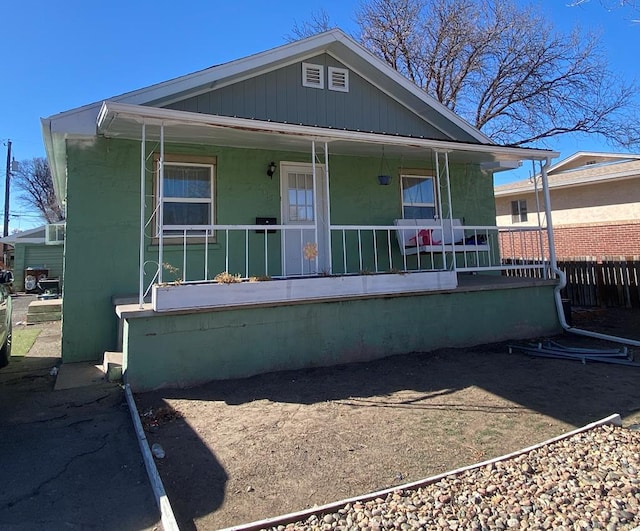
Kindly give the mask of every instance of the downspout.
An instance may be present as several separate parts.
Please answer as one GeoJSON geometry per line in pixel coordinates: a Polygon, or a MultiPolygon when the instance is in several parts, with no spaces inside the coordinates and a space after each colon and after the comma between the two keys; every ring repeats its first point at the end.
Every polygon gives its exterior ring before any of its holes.
{"type": "Polygon", "coordinates": [[[559,277],[559,283],[554,289],[554,296],[557,313],[560,324],[565,331],[579,335],[605,340],[617,343],[640,347],[640,341],[595,332],[581,329],[569,326],[565,319],[561,296],[561,291],[566,285],[566,274],[557,267],[557,260],[555,250],[555,245],[551,212],[549,187],[546,171],[551,159],[547,158],[541,168],[541,174],[542,180],[549,247],[550,262],[551,270],[559,277]]]}

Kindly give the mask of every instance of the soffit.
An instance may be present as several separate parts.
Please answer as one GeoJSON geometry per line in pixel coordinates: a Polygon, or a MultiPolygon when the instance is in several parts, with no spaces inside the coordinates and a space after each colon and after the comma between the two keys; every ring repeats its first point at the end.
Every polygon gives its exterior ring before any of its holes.
{"type": "Polygon", "coordinates": [[[277,151],[310,152],[312,140],[322,144],[327,142],[329,154],[374,157],[381,157],[383,148],[385,156],[402,158],[406,160],[424,160],[432,151],[447,152],[451,162],[480,164],[484,162],[509,161],[524,159],[543,160],[557,156],[556,152],[526,148],[514,148],[491,145],[436,140],[286,124],[202,114],[109,102],[105,102],[99,114],[97,123],[98,133],[108,138],[119,138],[141,140],[143,123],[147,142],[160,142],[161,124],[164,124],[164,142],[171,143],[198,144],[277,151]]]}

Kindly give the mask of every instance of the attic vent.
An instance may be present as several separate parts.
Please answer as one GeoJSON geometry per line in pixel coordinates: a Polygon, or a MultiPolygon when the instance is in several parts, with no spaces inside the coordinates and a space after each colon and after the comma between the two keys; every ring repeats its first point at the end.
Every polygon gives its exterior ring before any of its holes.
{"type": "Polygon", "coordinates": [[[330,67],[328,68],[329,84],[329,89],[337,91],[348,92],[349,90],[349,71],[341,68],[330,67]]]}
{"type": "Polygon", "coordinates": [[[323,89],[324,87],[324,70],[322,65],[319,65],[307,63],[302,63],[302,86],[323,89]]]}
{"type": "Polygon", "coordinates": [[[595,160],[590,160],[586,162],[586,165],[592,165],[597,163],[597,161],[595,160]]]}

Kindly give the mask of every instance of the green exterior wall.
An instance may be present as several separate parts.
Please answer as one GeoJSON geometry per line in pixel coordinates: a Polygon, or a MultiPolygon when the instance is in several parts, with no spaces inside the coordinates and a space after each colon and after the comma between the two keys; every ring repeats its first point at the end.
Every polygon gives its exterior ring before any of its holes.
{"type": "Polygon", "coordinates": [[[63,245],[52,245],[16,242],[14,249],[14,262],[13,266],[14,276],[14,288],[18,291],[24,291],[25,268],[49,269],[48,278],[59,278],[62,286],[63,272],[63,245]]]}
{"type": "MultiPolygon", "coordinates": [[[[445,140],[451,138],[350,69],[349,75],[349,92],[328,90],[326,78],[324,89],[302,86],[302,63],[298,62],[267,73],[170,104],[167,108],[183,111],[307,125],[395,134],[445,140]]],[[[328,67],[348,68],[331,56],[323,54],[304,61],[324,66],[326,76],[328,67]]],[[[442,122],[442,116],[433,111],[427,119],[437,123],[442,122]]],[[[463,136],[460,140],[475,141],[471,136],[456,128],[456,133],[463,136]]],[[[420,112],[429,112],[421,107],[420,112]]]]}
{"type": "MultiPolygon", "coordinates": [[[[104,351],[117,349],[117,322],[111,297],[137,294],[140,212],[140,142],[98,138],[90,141],[67,140],[68,170],[62,353],[64,362],[98,360],[104,351]]],[[[292,153],[207,146],[166,145],[166,154],[187,154],[217,157],[216,180],[215,222],[219,224],[255,224],[255,217],[275,217],[281,222],[279,171],[271,180],[265,174],[269,161],[311,162],[311,153],[292,153]]],[[[416,161],[385,160],[385,168],[394,176],[390,186],[380,186],[377,181],[381,160],[342,156],[329,156],[331,220],[333,224],[390,225],[401,216],[400,182],[397,175],[402,171],[434,168],[431,154],[426,154],[424,160],[416,161]]],[[[492,179],[473,166],[451,164],[453,216],[465,219],[467,224],[493,225],[495,218],[492,179]]],[[[165,272],[164,281],[201,279],[204,275],[204,244],[194,244],[184,272],[181,246],[167,247],[162,261],[178,269],[175,276],[165,272]]],[[[209,245],[209,279],[225,270],[223,234],[219,234],[217,242],[209,245]]],[[[244,255],[238,252],[231,255],[229,273],[244,273],[244,255]]],[[[146,261],[158,261],[158,248],[147,234],[146,261]]],[[[263,258],[255,252],[249,274],[264,275],[263,258]]],[[[146,183],[147,196],[153,191],[153,175],[149,170],[146,183]]],[[[279,235],[268,235],[270,248],[279,248],[279,235]]],[[[250,234],[252,244],[260,245],[265,235],[250,234]]],[[[394,263],[401,264],[401,258],[394,239],[394,263]]],[[[372,256],[365,257],[364,269],[373,269],[372,256]]],[[[272,271],[279,268],[279,251],[270,267],[272,271]]],[[[148,282],[155,266],[149,264],[146,269],[148,282]]],[[[146,213],[152,212],[152,199],[148,197],[146,213]]],[[[335,261],[340,249],[334,249],[335,261]]],[[[149,153],[148,167],[153,160],[149,153]]]]}
{"type": "Polygon", "coordinates": [[[460,292],[328,302],[201,312],[125,319],[124,372],[126,380],[136,392],[160,387],[193,385],[211,380],[245,377],[268,372],[369,360],[406,352],[425,352],[444,347],[457,347],[557,333],[560,329],[555,309],[552,286],[460,292]]]}
{"type": "Polygon", "coordinates": [[[117,338],[117,321],[111,300],[112,295],[134,293],[137,289],[140,186],[136,176],[139,172],[140,144],[135,142],[115,142],[99,139],[94,142],[67,141],[68,164],[67,179],[67,223],[65,247],[65,283],[63,293],[62,353],[64,362],[99,360],[105,350],[115,350],[117,338]]]}

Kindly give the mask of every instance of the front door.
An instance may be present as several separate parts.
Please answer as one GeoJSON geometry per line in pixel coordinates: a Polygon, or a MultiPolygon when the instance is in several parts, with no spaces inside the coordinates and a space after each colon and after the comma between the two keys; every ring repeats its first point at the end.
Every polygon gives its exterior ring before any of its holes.
{"type": "Polygon", "coordinates": [[[315,183],[312,164],[281,162],[281,186],[282,218],[284,225],[294,225],[302,228],[285,230],[282,235],[283,271],[284,276],[315,274],[329,271],[329,230],[328,209],[326,198],[326,177],[323,165],[316,164],[315,183]]]}

